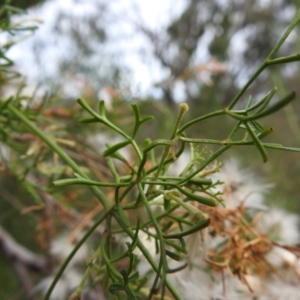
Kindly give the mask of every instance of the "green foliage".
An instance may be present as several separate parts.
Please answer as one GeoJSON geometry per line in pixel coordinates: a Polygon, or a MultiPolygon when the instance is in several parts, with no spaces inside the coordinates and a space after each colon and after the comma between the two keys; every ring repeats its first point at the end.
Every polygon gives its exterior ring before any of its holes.
{"type": "Polygon", "coordinates": [[[5,1],[7,2],[0,7],[0,33],[3,37],[8,34],[15,39],[9,38],[5,43],[1,44],[0,51],[0,85],[2,85],[5,80],[9,80],[19,75],[17,72],[11,70],[11,67],[14,63],[6,56],[6,52],[16,43],[22,39],[22,35],[20,38],[20,33],[26,33],[34,31],[37,27],[36,25],[32,25],[27,22],[13,22],[12,17],[14,13],[22,13],[23,10],[10,5],[9,6],[9,1],[5,1]]]}
{"type": "MultiPolygon", "coordinates": [[[[105,224],[105,229],[100,242],[87,267],[81,284],[73,295],[74,299],[80,296],[87,277],[94,271],[102,278],[102,284],[114,299],[138,299],[146,296],[150,300],[156,291],[160,291],[160,299],[165,299],[166,288],[175,299],[183,299],[169,279],[167,274],[178,271],[169,267],[169,259],[177,261],[188,252],[183,238],[208,226],[210,221],[205,209],[222,203],[221,195],[210,191],[219,182],[213,182],[207,177],[220,169],[219,157],[232,147],[243,146],[253,147],[260,153],[263,163],[268,160],[267,149],[300,152],[299,148],[287,147],[274,143],[263,142],[264,138],[273,132],[271,127],[262,125],[258,120],[272,114],[285,106],[295,98],[295,93],[291,93],[272,103],[271,101],[276,92],[276,88],[272,89],[258,102],[252,103],[250,99],[243,109],[235,109],[236,104],[240,101],[253,81],[268,67],[298,61],[299,55],[275,58],[278,51],[300,19],[300,9],[286,31],[263,63],[227,107],[195,118],[184,124],[184,116],[188,110],[188,105],[184,103],[180,105],[178,114],[173,116],[173,126],[169,139],[162,139],[158,136],[151,140],[146,136],[141,143],[137,139],[149,122],[156,122],[153,116],[142,117],[137,104],[131,104],[134,120],[129,132],[111,121],[106,111],[104,101],[100,101],[98,111],[94,110],[85,100],[79,98],[78,103],[81,107],[83,116],[79,121],[85,126],[100,124],[121,137],[122,141],[110,146],[102,153],[108,175],[105,181],[98,180],[94,170],[82,166],[79,159],[70,154],[69,148],[61,145],[62,139],[56,131],[51,132],[49,128],[56,123],[50,118],[45,118],[42,105],[37,110],[23,109],[21,103],[22,96],[18,93],[10,99],[2,99],[0,104],[1,140],[14,152],[12,161],[5,162],[9,170],[22,182],[24,187],[32,196],[35,205],[45,205],[40,192],[56,195],[58,187],[83,185],[88,187],[103,208],[98,218],[76,245],[57,273],[44,298],[49,299],[52,291],[75,254],[100,224],[105,224]],[[194,138],[186,135],[191,126],[201,127],[202,121],[226,116],[235,122],[225,140],[194,138]],[[133,251],[138,249],[148,261],[156,274],[151,288],[145,290],[143,286],[147,279],[139,276],[136,270],[137,258],[133,251]],[[37,186],[26,178],[32,170],[35,175],[42,176],[37,164],[45,160],[51,161],[54,156],[59,158],[60,173],[53,167],[44,177],[44,186],[37,186]],[[170,177],[168,170],[189,144],[192,153],[191,161],[180,175],[170,177]],[[34,156],[27,155],[23,161],[20,157],[26,147],[32,147],[33,143],[28,140],[25,147],[13,137],[31,134],[38,146],[34,156]],[[154,239],[159,258],[157,262],[138,236],[141,231],[154,239]],[[118,253],[112,252],[113,239],[115,235],[126,236],[130,242],[120,241],[123,246],[118,253]],[[122,149],[130,149],[136,160],[130,165],[122,154],[122,149]],[[217,149],[206,152],[202,150],[207,145],[217,145],[217,149]],[[128,262],[126,268],[119,267],[124,257],[128,262]],[[116,164],[116,159],[122,162],[121,168],[116,164]],[[75,176],[70,179],[70,168],[75,176]],[[143,212],[147,217],[141,218],[143,212]],[[154,234],[149,228],[154,228],[154,234]],[[113,189],[113,196],[109,193],[113,189]],[[49,184],[53,182],[54,188],[49,184]]],[[[8,20],[3,29],[9,32],[15,30],[33,30],[33,27],[14,27],[8,20]]],[[[5,46],[1,54],[5,61],[2,72],[6,74],[12,64],[5,55],[5,46]]]]}

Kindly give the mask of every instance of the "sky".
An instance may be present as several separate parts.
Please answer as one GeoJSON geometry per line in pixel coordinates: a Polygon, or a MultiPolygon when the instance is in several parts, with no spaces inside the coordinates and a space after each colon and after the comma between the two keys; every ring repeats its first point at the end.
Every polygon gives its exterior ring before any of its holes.
{"type": "MultiPolygon", "coordinates": [[[[136,28],[141,24],[150,29],[162,38],[164,30],[170,22],[178,17],[185,8],[187,0],[176,0],[176,6],[172,0],[153,0],[149,1],[135,0],[116,0],[109,2],[109,9],[98,16],[99,10],[94,8],[103,0],[91,0],[87,1],[79,0],[48,0],[44,5],[29,9],[24,17],[41,20],[38,30],[30,37],[19,43],[9,51],[8,56],[15,62],[21,73],[25,75],[30,86],[35,86],[41,77],[60,78],[58,59],[71,58],[74,51],[74,42],[66,35],[53,34],[53,29],[67,31],[71,24],[66,23],[58,24],[57,18],[59,14],[70,14],[74,20],[85,19],[87,23],[89,17],[99,18],[99,23],[103,22],[108,33],[106,42],[101,44],[94,40],[95,53],[88,58],[90,64],[95,64],[95,73],[107,73],[113,64],[122,66],[124,70],[128,70],[128,75],[131,92],[135,97],[143,97],[151,95],[157,98],[161,97],[161,89],[154,86],[170,78],[169,70],[163,67],[154,55],[152,46],[146,36],[136,28]],[[35,52],[39,53],[40,64],[38,64],[35,52]],[[96,65],[100,56],[102,60],[101,66],[96,65]]],[[[230,62],[226,62],[229,71],[239,67],[243,52],[248,46],[246,41],[247,36],[255,34],[255,28],[246,28],[233,35],[229,49],[230,53],[230,62]]],[[[194,65],[207,63],[210,58],[207,46],[214,35],[213,28],[207,28],[198,45],[193,61],[194,65]]],[[[64,93],[69,97],[78,98],[82,90],[82,83],[80,79],[76,81],[70,79],[65,85],[64,93]]],[[[175,101],[182,102],[185,98],[185,85],[179,81],[174,84],[175,101]]],[[[86,29],[83,22],[78,22],[78,26],[83,33],[86,29]]],[[[99,84],[99,98],[106,82],[99,84]]],[[[260,5],[264,6],[269,5],[268,0],[261,0],[260,5]]],[[[226,5],[226,1],[218,0],[221,7],[226,5]]],[[[248,79],[240,78],[241,85],[248,79]]],[[[294,12],[288,12],[290,16],[294,12]]]]}
{"type": "MultiPolygon", "coordinates": [[[[173,19],[181,13],[185,6],[185,0],[177,0],[174,6],[173,1],[169,0],[160,1],[160,0],[145,1],[133,0],[115,0],[110,6],[110,19],[113,15],[116,21],[108,20],[106,26],[109,38],[107,42],[101,45],[101,53],[98,55],[106,55],[118,57],[120,64],[130,70],[130,78],[133,91],[142,95],[145,95],[151,91],[155,94],[154,84],[160,81],[168,75],[166,72],[153,56],[151,45],[144,35],[137,32],[136,25],[143,24],[157,33],[160,28],[166,26],[173,19]]],[[[26,75],[29,84],[33,84],[38,81],[41,75],[41,71],[37,66],[35,54],[32,50],[37,44],[41,45],[39,50],[43,68],[42,73],[45,75],[54,77],[59,76],[57,66],[58,57],[68,56],[72,48],[72,44],[67,38],[61,39],[51,33],[56,24],[55,24],[58,13],[71,13],[74,18],[81,18],[95,13],[95,5],[100,2],[96,0],[84,1],[66,0],[62,1],[58,0],[50,0],[41,6],[27,10],[26,18],[31,18],[39,20],[43,22],[32,36],[16,45],[8,52],[8,56],[16,63],[22,74],[26,75]]],[[[73,89],[73,96],[76,97],[73,89]]]]}

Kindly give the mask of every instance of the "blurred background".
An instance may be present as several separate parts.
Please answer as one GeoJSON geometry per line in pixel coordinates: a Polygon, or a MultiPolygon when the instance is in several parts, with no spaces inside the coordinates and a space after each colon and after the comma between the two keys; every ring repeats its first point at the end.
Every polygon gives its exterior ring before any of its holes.
{"type": "MultiPolygon", "coordinates": [[[[200,0],[160,0],[145,1],[137,0],[117,0],[113,1],[99,0],[80,1],[72,0],[63,1],[55,0],[13,0],[9,4],[25,9],[27,13],[14,15],[12,19],[29,18],[41,23],[38,29],[29,37],[19,42],[6,53],[15,64],[13,68],[24,76],[22,80],[3,82],[1,97],[9,97],[20,84],[24,83],[23,93],[34,94],[37,100],[47,95],[47,104],[52,107],[46,117],[58,117],[65,126],[64,130],[73,136],[90,134],[102,128],[86,129],[78,132],[80,112],[75,101],[79,96],[95,106],[101,98],[106,101],[110,117],[124,127],[130,127],[132,120],[129,102],[138,102],[143,114],[154,115],[156,120],[145,127],[140,139],[169,137],[177,111],[178,103],[187,102],[190,108],[185,120],[226,107],[249,78],[267,56],[290,22],[300,4],[299,0],[253,0],[249,1],[223,0],[206,1],[200,0]]],[[[251,147],[232,147],[221,159],[237,157],[245,168],[251,167],[266,183],[275,183],[267,195],[267,203],[279,205],[300,215],[300,159],[299,154],[268,150],[269,161],[263,165],[259,153],[251,147]]],[[[20,243],[25,243],[33,250],[42,252],[42,247],[32,232],[36,232],[39,221],[33,218],[20,217],[23,232],[13,219],[20,214],[20,206],[12,204],[12,199],[28,198],[30,204],[30,194],[16,188],[16,174],[9,173],[1,176],[1,197],[6,201],[0,201],[1,223],[20,243]]],[[[278,89],[278,98],[293,90],[300,95],[299,81],[300,77],[299,62],[267,69],[252,85],[237,106],[241,109],[250,95],[256,102],[275,85],[278,89]]],[[[297,100],[279,112],[260,121],[264,126],[274,128],[274,133],[265,140],[293,147],[300,147],[299,96],[297,100]]],[[[190,129],[188,133],[191,137],[225,139],[234,123],[223,117],[206,121],[190,129]]],[[[0,259],[0,299],[28,299],[18,289],[19,281],[10,265],[1,254],[0,259]]],[[[292,55],[300,51],[300,29],[298,25],[279,51],[278,56],[292,55]]],[[[70,195],[74,201],[76,195],[70,195]]]]}

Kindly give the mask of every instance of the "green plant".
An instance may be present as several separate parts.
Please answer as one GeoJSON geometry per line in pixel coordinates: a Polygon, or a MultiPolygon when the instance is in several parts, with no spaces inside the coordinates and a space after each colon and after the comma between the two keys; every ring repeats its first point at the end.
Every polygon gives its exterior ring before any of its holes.
{"type": "Polygon", "coordinates": [[[0,67],[0,84],[2,85],[4,80],[10,80],[20,75],[15,71],[11,70],[13,63],[11,59],[9,59],[6,53],[10,48],[23,39],[28,37],[28,33],[32,33],[34,31],[39,27],[31,24],[37,22],[37,20],[28,20],[14,21],[12,20],[13,14],[18,13],[23,13],[23,10],[10,5],[8,4],[11,2],[6,0],[4,4],[0,8],[0,33],[2,36],[8,34],[9,36],[15,38],[7,38],[5,43],[1,44],[0,49],[0,60],[1,58],[0,67]],[[20,36],[20,33],[24,35],[20,36]]]}
{"type": "MultiPolygon", "coordinates": [[[[19,148],[8,138],[14,133],[24,133],[28,130],[47,146],[51,153],[55,153],[74,173],[74,177],[54,180],[54,187],[61,187],[75,185],[84,185],[89,187],[104,208],[101,215],[88,230],[62,265],[44,298],[49,299],[52,291],[67,266],[77,251],[100,224],[105,222],[105,229],[98,248],[92,256],[82,282],[73,295],[73,299],[79,298],[90,271],[96,271],[103,281],[110,293],[120,300],[125,296],[129,299],[136,299],[145,295],[149,300],[160,290],[160,299],[165,299],[166,288],[175,299],[183,299],[168,278],[168,274],[178,271],[186,265],[173,269],[169,267],[169,259],[179,261],[188,251],[185,241],[186,237],[208,226],[210,221],[205,206],[213,207],[222,204],[222,195],[212,190],[219,183],[211,180],[208,176],[222,168],[217,161],[222,154],[233,146],[254,146],[260,154],[264,163],[268,160],[267,149],[300,152],[298,148],[286,147],[278,144],[263,142],[264,138],[274,132],[271,127],[264,127],[257,121],[281,109],[295,98],[295,93],[291,93],[270,105],[271,100],[276,93],[275,87],[256,103],[252,103],[250,97],[244,109],[238,110],[233,108],[241,100],[251,83],[269,66],[284,64],[300,60],[299,53],[286,57],[274,58],[277,52],[300,19],[300,9],[297,14],[279,41],[262,64],[242,89],[226,108],[198,117],[186,123],[183,123],[184,114],[188,112],[188,106],[184,103],[179,106],[179,113],[174,119],[174,127],[169,139],[146,140],[140,145],[136,140],[137,133],[143,130],[144,123],[152,121],[152,116],[141,118],[138,105],[132,104],[134,123],[130,133],[110,121],[106,114],[104,102],[100,102],[98,112],[94,110],[82,99],[77,100],[87,116],[79,121],[85,124],[100,123],[119,135],[123,140],[115,145],[108,145],[103,153],[110,176],[107,181],[97,181],[91,169],[87,173],[58,143],[57,137],[42,130],[39,126],[41,118],[37,111],[23,110],[20,103],[21,97],[18,93],[12,98],[0,101],[2,140],[18,152],[19,148]],[[203,120],[227,115],[237,122],[225,140],[191,138],[185,135],[190,126],[200,126],[203,120]],[[156,274],[150,289],[144,290],[145,278],[140,278],[136,271],[137,257],[133,252],[137,247],[146,258],[156,274]],[[182,173],[177,176],[168,176],[168,169],[184,151],[187,144],[190,144],[191,160],[182,173]],[[157,262],[139,238],[139,232],[143,232],[155,239],[156,251],[160,256],[157,262]],[[130,242],[120,238],[123,247],[116,253],[112,249],[115,235],[129,237],[130,242]],[[133,152],[136,161],[131,165],[120,152],[125,148],[133,152]],[[214,151],[205,151],[199,147],[204,145],[218,145],[218,149],[214,151]],[[127,268],[121,268],[119,263],[127,258],[127,268]],[[119,168],[116,164],[117,159],[123,164],[124,168],[119,168]],[[235,139],[242,131],[243,139],[235,139]],[[113,197],[108,197],[110,190],[114,190],[113,197]],[[147,217],[143,218],[144,209],[147,217]],[[148,228],[155,228],[154,233],[148,228]]],[[[25,177],[27,173],[23,171],[21,180],[36,197],[38,204],[43,204],[38,194],[33,191],[35,187],[26,183],[25,177]]],[[[51,188],[50,193],[56,190],[51,188]]]]}

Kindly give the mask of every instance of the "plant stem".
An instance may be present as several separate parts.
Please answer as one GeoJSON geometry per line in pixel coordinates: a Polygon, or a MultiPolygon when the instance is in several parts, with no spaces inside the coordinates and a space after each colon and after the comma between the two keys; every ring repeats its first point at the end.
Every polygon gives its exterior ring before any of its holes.
{"type": "Polygon", "coordinates": [[[79,249],[87,239],[102,222],[106,219],[110,212],[111,211],[106,211],[94,224],[85,234],[78,243],[77,243],[72,251],[61,266],[50,286],[47,291],[43,299],[44,300],[49,300],[52,292],[55,286],[66,268],[71,260],[79,249]]]}
{"type": "Polygon", "coordinates": [[[297,24],[300,19],[300,8],[299,8],[296,13],[296,14],[293,19],[284,33],[265,60],[264,61],[257,70],[248,81],[245,85],[240,91],[229,105],[227,110],[231,110],[236,104],[248,88],[259,75],[269,64],[269,63],[272,64],[272,59],[274,56],[278,51],[286,39],[297,24]]]}
{"type": "MultiPolygon", "coordinates": [[[[158,272],[159,267],[157,265],[153,258],[147,249],[142,242],[138,239],[137,242],[137,246],[149,263],[155,272],[158,272]]],[[[116,212],[113,212],[113,215],[116,220],[120,225],[126,234],[132,239],[136,236],[132,229],[129,228],[124,225],[116,212]]],[[[184,300],[169,280],[166,277],[165,282],[165,283],[168,289],[173,296],[176,300],[184,300]]]]}
{"type": "MultiPolygon", "coordinates": [[[[81,169],[72,158],[65,153],[54,141],[45,134],[38,128],[23,114],[16,108],[8,104],[7,108],[14,116],[18,118],[31,129],[31,131],[48,145],[52,150],[58,154],[63,161],[67,164],[76,172],[81,176],[87,179],[89,179],[88,177],[81,169]]],[[[91,189],[97,197],[102,204],[105,210],[110,210],[112,207],[112,205],[103,193],[95,186],[90,186],[91,189]]]]}

